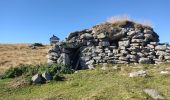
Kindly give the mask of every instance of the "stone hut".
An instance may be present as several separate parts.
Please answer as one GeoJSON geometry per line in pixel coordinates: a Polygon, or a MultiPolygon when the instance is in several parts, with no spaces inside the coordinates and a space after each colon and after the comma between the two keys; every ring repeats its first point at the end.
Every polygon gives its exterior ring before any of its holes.
{"type": "Polygon", "coordinates": [[[95,64],[103,64],[107,63],[112,64],[127,64],[131,63],[152,64],[156,64],[164,62],[170,62],[170,48],[169,44],[163,43],[159,43],[159,37],[157,33],[149,26],[147,26],[130,21],[118,21],[120,22],[110,23],[108,22],[97,25],[92,27],[92,28],[74,32],[70,34],[64,42],[60,42],[50,49],[49,48],[48,57],[48,63],[60,63],[72,66],[73,69],[80,69],[93,68],[94,63],[95,64]]]}
{"type": "Polygon", "coordinates": [[[58,43],[60,39],[56,36],[54,34],[50,39],[50,45],[52,45],[58,43]]]}

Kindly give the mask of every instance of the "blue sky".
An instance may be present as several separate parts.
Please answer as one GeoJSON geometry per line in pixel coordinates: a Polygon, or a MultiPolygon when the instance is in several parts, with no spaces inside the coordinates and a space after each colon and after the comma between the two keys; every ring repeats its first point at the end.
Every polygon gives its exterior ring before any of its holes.
{"type": "Polygon", "coordinates": [[[86,28],[89,28],[94,25],[102,22],[112,16],[122,15],[126,14],[130,16],[135,20],[148,20],[152,22],[155,31],[159,34],[161,42],[170,42],[170,0],[0,0],[0,43],[31,43],[36,42],[49,43],[49,39],[52,34],[57,35],[60,39],[64,39],[69,33],[74,31],[79,30],[86,28]]]}

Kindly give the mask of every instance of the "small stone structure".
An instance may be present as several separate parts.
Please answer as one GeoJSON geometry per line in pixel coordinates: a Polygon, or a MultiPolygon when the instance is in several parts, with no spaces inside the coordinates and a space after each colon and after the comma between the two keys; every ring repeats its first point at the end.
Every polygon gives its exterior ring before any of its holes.
{"type": "Polygon", "coordinates": [[[60,39],[56,36],[54,34],[50,39],[50,45],[57,44],[55,43],[59,42],[60,39]]]}
{"type": "Polygon", "coordinates": [[[108,22],[94,26],[92,28],[74,32],[70,34],[66,40],[61,42],[57,42],[48,52],[48,63],[60,63],[72,66],[72,68],[76,69],[80,69],[93,68],[94,63],[95,64],[101,64],[105,63],[114,64],[127,64],[132,63],[153,64],[157,64],[163,62],[170,62],[170,48],[169,44],[165,43],[159,43],[159,36],[154,31],[151,27],[143,25],[130,21],[121,21],[123,22],[112,23],[108,23],[108,22]]]}

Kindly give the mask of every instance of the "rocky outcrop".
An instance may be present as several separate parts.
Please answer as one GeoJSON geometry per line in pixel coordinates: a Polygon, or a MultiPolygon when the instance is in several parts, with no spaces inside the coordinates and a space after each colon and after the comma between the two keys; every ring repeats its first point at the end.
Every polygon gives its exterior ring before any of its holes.
{"type": "Polygon", "coordinates": [[[107,63],[114,64],[127,64],[131,63],[152,64],[164,62],[170,62],[170,48],[169,44],[163,43],[159,43],[159,36],[154,31],[151,27],[139,24],[129,21],[122,21],[124,22],[114,23],[105,23],[98,25],[95,26],[89,29],[81,30],[83,31],[78,31],[71,33],[65,41],[59,42],[50,49],[48,53],[48,63],[60,63],[70,65],[73,67],[71,68],[78,69],[93,68],[93,64],[107,63]]]}

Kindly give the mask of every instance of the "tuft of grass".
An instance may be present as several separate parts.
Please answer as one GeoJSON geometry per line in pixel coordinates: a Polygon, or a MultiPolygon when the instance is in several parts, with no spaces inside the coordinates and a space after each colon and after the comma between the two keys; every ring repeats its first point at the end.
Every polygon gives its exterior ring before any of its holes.
{"type": "Polygon", "coordinates": [[[115,16],[111,17],[106,20],[106,23],[110,23],[116,25],[114,26],[119,26],[124,25],[128,22],[131,22],[135,25],[147,28],[151,28],[152,27],[152,23],[150,21],[144,20],[140,21],[134,20],[132,20],[130,16],[126,15],[122,15],[118,16],[115,16]]]}

